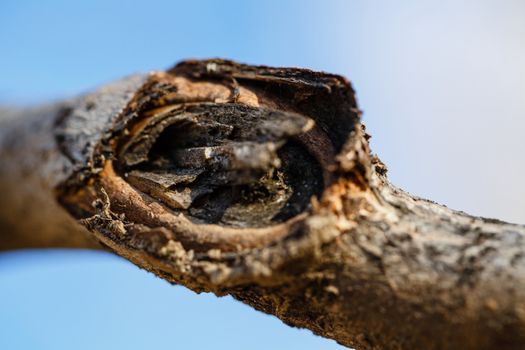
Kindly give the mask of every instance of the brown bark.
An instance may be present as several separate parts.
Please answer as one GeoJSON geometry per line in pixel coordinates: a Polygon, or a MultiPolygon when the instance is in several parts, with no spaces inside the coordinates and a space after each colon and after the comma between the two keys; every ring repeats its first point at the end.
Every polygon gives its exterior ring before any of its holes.
{"type": "Polygon", "coordinates": [[[303,327],[357,349],[521,349],[525,347],[525,227],[474,217],[407,194],[388,183],[385,166],[370,153],[351,85],[343,77],[304,70],[248,66],[220,60],[182,62],[170,71],[128,78],[81,98],[30,111],[4,112],[1,135],[1,248],[46,247],[97,247],[92,238],[121,256],[171,282],[185,285],[193,290],[229,294],[259,310],[275,315],[291,326],[303,327]]]}

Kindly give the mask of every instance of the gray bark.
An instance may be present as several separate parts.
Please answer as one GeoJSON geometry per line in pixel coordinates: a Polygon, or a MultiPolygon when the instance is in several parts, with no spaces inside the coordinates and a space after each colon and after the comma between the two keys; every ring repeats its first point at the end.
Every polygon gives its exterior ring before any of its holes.
{"type": "Polygon", "coordinates": [[[356,349],[521,349],[525,347],[525,227],[471,216],[410,195],[388,183],[385,166],[370,152],[351,86],[343,77],[304,70],[248,66],[220,60],[184,62],[170,71],[128,78],[81,98],[31,110],[5,112],[0,134],[1,150],[0,248],[49,247],[98,247],[96,242],[172,283],[182,284],[193,290],[229,294],[263,312],[275,315],[289,325],[311,329],[315,333],[356,349]]]}

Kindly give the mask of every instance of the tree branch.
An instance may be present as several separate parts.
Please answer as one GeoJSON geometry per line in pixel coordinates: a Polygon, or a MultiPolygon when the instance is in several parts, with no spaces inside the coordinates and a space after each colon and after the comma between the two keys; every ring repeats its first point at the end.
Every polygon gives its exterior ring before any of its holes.
{"type": "Polygon", "coordinates": [[[5,112],[1,131],[1,249],[54,246],[95,247],[92,237],[116,253],[172,283],[182,284],[197,292],[208,291],[221,295],[229,294],[259,310],[275,315],[291,326],[303,327],[357,349],[522,349],[525,345],[525,227],[471,216],[407,194],[388,183],[385,166],[371,153],[350,82],[339,76],[305,70],[249,66],[221,60],[185,61],[169,71],[125,79],[81,98],[29,111],[5,112]]]}

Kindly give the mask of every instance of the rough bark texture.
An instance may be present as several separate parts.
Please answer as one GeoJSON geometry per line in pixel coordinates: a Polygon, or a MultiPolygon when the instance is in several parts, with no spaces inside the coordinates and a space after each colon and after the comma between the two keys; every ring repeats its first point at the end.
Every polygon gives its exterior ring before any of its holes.
{"type": "Polygon", "coordinates": [[[356,349],[521,349],[525,347],[525,227],[471,216],[404,193],[388,182],[384,165],[370,153],[351,85],[343,77],[306,70],[249,66],[221,60],[185,61],[169,71],[127,78],[81,98],[34,110],[4,111],[1,129],[1,248],[48,247],[98,247],[92,238],[113,251],[170,282],[184,285],[195,291],[208,291],[221,295],[229,294],[263,312],[274,314],[289,325],[311,329],[315,333],[356,349]]]}

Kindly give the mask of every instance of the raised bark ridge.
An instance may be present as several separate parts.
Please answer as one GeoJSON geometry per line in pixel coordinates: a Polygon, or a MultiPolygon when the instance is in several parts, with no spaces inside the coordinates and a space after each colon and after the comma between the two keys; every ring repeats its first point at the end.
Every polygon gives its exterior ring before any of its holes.
{"type": "MultiPolygon", "coordinates": [[[[391,185],[386,178],[386,168],[370,151],[350,82],[339,76],[305,70],[250,66],[222,60],[184,61],[169,71],[130,78],[91,95],[53,107],[44,114],[13,127],[2,137],[4,157],[15,158],[21,148],[34,157],[49,152],[48,160],[32,160],[27,166],[5,166],[5,183],[11,183],[35,166],[45,165],[50,168],[29,176],[47,202],[54,198],[102,244],[140,266],[173,283],[183,284],[196,291],[210,291],[220,295],[229,294],[265,312],[274,314],[290,325],[309,328],[315,333],[359,349],[487,349],[496,347],[520,350],[525,344],[525,258],[524,227],[470,216],[409,195],[391,185]],[[27,141],[36,134],[44,141],[34,144],[27,141]]],[[[28,237],[20,240],[5,247],[20,247],[28,237]]],[[[44,225],[42,216],[31,227],[44,225]]]]}

